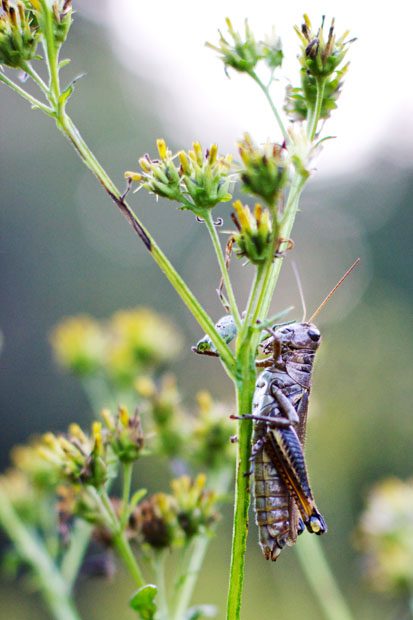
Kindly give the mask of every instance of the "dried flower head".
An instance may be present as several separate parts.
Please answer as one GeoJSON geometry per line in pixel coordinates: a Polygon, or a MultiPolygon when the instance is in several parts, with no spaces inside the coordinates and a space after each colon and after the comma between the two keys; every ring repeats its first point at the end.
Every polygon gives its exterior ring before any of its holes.
{"type": "Polygon", "coordinates": [[[134,514],[138,531],[140,534],[144,543],[155,549],[161,549],[171,547],[180,542],[182,538],[178,527],[176,515],[176,502],[171,496],[164,493],[157,493],[148,500],[141,502],[136,509],[134,514]]]}
{"type": "Polygon", "coordinates": [[[200,473],[194,480],[187,476],[183,476],[172,481],[171,484],[173,495],[176,501],[178,523],[188,538],[211,531],[214,524],[218,521],[220,517],[216,508],[217,496],[215,492],[206,490],[206,476],[200,473]]]}

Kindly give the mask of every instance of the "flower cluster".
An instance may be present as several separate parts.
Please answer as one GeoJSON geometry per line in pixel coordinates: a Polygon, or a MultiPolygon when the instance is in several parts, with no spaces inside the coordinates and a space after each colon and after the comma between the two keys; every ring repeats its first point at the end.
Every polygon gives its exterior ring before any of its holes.
{"type": "Polygon", "coordinates": [[[368,499],[367,506],[361,517],[356,537],[357,545],[364,555],[366,576],[373,589],[392,595],[398,596],[411,594],[413,588],[413,478],[405,482],[395,478],[390,478],[379,483],[372,490],[368,499]]]}
{"type": "Polygon", "coordinates": [[[71,6],[72,0],[55,0],[52,2],[47,2],[44,0],[25,0],[26,4],[30,7],[34,14],[41,32],[46,32],[47,27],[46,22],[51,23],[53,30],[53,34],[56,46],[60,46],[65,41],[72,22],[72,8],[71,6]]]}
{"type": "Polygon", "coordinates": [[[247,19],[245,22],[245,32],[244,36],[235,31],[230,20],[226,17],[226,23],[228,28],[228,32],[232,41],[228,41],[219,29],[220,40],[218,46],[207,43],[206,45],[219,53],[220,57],[224,63],[225,67],[229,66],[240,72],[252,73],[259,61],[264,59],[269,67],[273,69],[281,66],[283,58],[280,39],[272,31],[272,36],[264,41],[257,42],[249,27],[247,19]]]}
{"type": "Polygon", "coordinates": [[[62,321],[52,330],[50,338],[56,358],[63,368],[81,377],[90,377],[99,373],[111,383],[121,387],[132,387],[136,375],[144,370],[158,368],[178,353],[181,342],[181,337],[167,319],[146,308],[119,311],[113,315],[109,321],[97,321],[85,315],[70,317],[62,321]]]}
{"type": "Polygon", "coordinates": [[[231,155],[223,156],[218,156],[218,148],[215,143],[204,154],[198,142],[193,143],[193,149],[188,152],[180,151],[175,157],[166,146],[164,140],[159,139],[157,143],[160,159],[152,160],[146,155],[138,160],[143,171],[139,173],[127,171],[125,177],[138,182],[149,191],[157,195],[180,203],[182,209],[188,209],[202,217],[204,210],[215,207],[218,203],[230,200],[229,188],[231,181],[229,174],[232,159],[231,155]],[[174,160],[178,157],[180,164],[179,168],[175,165],[174,160]]]}
{"type": "Polygon", "coordinates": [[[232,204],[236,212],[232,217],[237,229],[233,236],[238,249],[237,256],[246,257],[252,264],[259,265],[266,261],[271,247],[272,223],[268,209],[263,209],[261,204],[256,203],[253,215],[248,206],[244,205],[238,200],[232,204]]]}
{"type": "Polygon", "coordinates": [[[255,196],[262,198],[271,209],[276,206],[277,200],[288,179],[288,163],[286,157],[286,151],[279,146],[268,142],[261,147],[257,147],[253,142],[249,134],[245,134],[244,139],[238,143],[240,156],[244,167],[240,172],[240,177],[243,184],[243,191],[255,196]]]}
{"type": "Polygon", "coordinates": [[[326,42],[323,32],[324,18],[321,26],[316,34],[312,32],[312,27],[307,15],[304,15],[304,23],[301,28],[294,27],[302,43],[302,53],[299,58],[301,66],[301,86],[296,88],[289,86],[287,90],[286,102],[284,108],[291,119],[296,120],[304,120],[308,118],[310,110],[315,109],[318,87],[321,79],[323,86],[320,118],[328,118],[330,114],[337,106],[336,102],[341,90],[344,76],[348,68],[348,64],[338,69],[347,52],[350,41],[345,41],[348,35],[348,30],[337,40],[335,36],[333,19],[326,42]]]}
{"type": "Polygon", "coordinates": [[[72,483],[79,483],[83,485],[89,485],[99,488],[106,482],[108,473],[107,458],[107,444],[102,433],[102,423],[95,421],[92,425],[91,435],[86,435],[77,424],[71,424],[67,436],[63,435],[57,436],[50,432],[46,433],[37,448],[37,454],[54,466],[60,475],[62,480],[72,483]]]}
{"type": "Polygon", "coordinates": [[[18,1],[11,5],[8,0],[2,0],[2,6],[3,12],[0,16],[0,63],[13,68],[20,68],[24,70],[26,62],[30,61],[35,56],[39,34],[38,25],[33,12],[30,8],[25,8],[22,2],[18,1]]]}
{"type": "Polygon", "coordinates": [[[198,408],[194,423],[191,445],[192,446],[191,461],[196,465],[209,471],[215,471],[227,466],[232,467],[234,460],[234,451],[230,439],[234,431],[234,426],[228,415],[228,407],[219,402],[213,401],[208,391],[201,391],[196,396],[198,408]]]}
{"type": "Polygon", "coordinates": [[[157,493],[147,500],[141,502],[134,511],[133,516],[136,532],[139,538],[151,548],[158,550],[177,546],[197,535],[213,532],[213,528],[220,517],[216,507],[217,501],[217,496],[215,492],[206,490],[206,476],[200,473],[193,481],[188,475],[171,481],[172,494],[157,493]]]}

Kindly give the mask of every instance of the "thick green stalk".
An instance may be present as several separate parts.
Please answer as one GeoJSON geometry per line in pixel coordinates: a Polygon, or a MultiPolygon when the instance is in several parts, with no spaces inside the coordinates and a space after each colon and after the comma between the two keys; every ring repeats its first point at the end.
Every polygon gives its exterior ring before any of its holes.
{"type": "MultiPolygon", "coordinates": [[[[285,208],[284,214],[279,227],[279,237],[286,239],[290,238],[298,207],[300,196],[306,179],[307,178],[296,172],[293,178],[289,195],[285,208]]],[[[267,316],[279,275],[283,261],[283,258],[277,258],[273,263],[270,268],[266,273],[261,291],[261,294],[256,307],[256,312],[254,316],[254,324],[257,318],[263,319],[267,316]]]]}
{"type": "Polygon", "coordinates": [[[6,493],[3,492],[0,485],[0,522],[5,532],[13,543],[19,554],[31,567],[37,578],[41,593],[56,620],[80,620],[70,595],[70,590],[59,570],[34,532],[32,532],[24,525],[15,511],[6,493]]]}
{"type": "MultiPolygon", "coordinates": [[[[250,502],[249,479],[247,473],[249,469],[249,460],[251,452],[252,420],[239,420],[238,427],[237,460],[236,471],[235,503],[230,578],[227,605],[227,620],[238,620],[240,616],[244,571],[246,544],[248,528],[248,511],[250,502]]],[[[236,385],[237,393],[237,410],[239,416],[251,411],[255,380],[255,351],[251,351],[251,347],[246,342],[239,352],[240,366],[239,378],[236,385]]]]}
{"type": "Polygon", "coordinates": [[[326,620],[353,620],[353,616],[342,594],[339,589],[327,560],[323,551],[321,542],[314,537],[304,534],[296,544],[295,549],[302,569],[313,592],[320,606],[324,613],[326,620]]]}

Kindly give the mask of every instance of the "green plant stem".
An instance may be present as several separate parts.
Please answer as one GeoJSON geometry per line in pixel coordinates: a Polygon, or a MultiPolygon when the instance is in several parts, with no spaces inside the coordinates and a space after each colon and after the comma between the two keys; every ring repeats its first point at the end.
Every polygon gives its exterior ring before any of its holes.
{"type": "Polygon", "coordinates": [[[47,115],[51,117],[55,117],[54,110],[50,107],[44,104],[40,101],[31,95],[11,80],[3,73],[0,70],[0,82],[2,82],[14,90],[31,104],[33,108],[37,108],[44,112],[47,115]]]}
{"type": "Polygon", "coordinates": [[[315,137],[319,120],[321,115],[324,92],[326,82],[326,78],[317,78],[316,81],[317,88],[316,101],[307,124],[307,135],[310,140],[313,141],[315,137]]]}
{"type": "Polygon", "coordinates": [[[89,544],[91,535],[94,529],[92,525],[81,519],[77,519],[74,524],[71,535],[71,541],[69,549],[65,553],[61,566],[62,577],[71,591],[76,580],[84,558],[87,548],[89,544]]]}
{"type": "Polygon", "coordinates": [[[313,536],[308,535],[304,533],[295,546],[296,551],[300,564],[314,595],[322,609],[327,620],[353,620],[353,616],[342,594],[339,589],[323,551],[320,541],[313,536]]]}
{"type": "MultiPolygon", "coordinates": [[[[252,420],[239,420],[238,428],[237,458],[235,492],[235,503],[231,560],[230,577],[227,604],[227,620],[238,620],[240,616],[242,589],[243,585],[245,556],[248,525],[248,512],[250,500],[249,485],[249,476],[245,475],[248,471],[251,451],[252,420]]],[[[245,351],[240,350],[240,358],[242,362],[240,369],[240,379],[237,383],[237,413],[241,415],[251,411],[255,380],[255,357],[249,347],[245,347],[245,351]]]]}
{"type": "Polygon", "coordinates": [[[233,376],[235,368],[235,361],[232,352],[218,333],[211,319],[194,295],[149,234],[119,192],[107,174],[101,166],[82,138],[71,120],[64,111],[60,111],[57,121],[57,125],[60,130],[71,142],[86,165],[93,173],[120,209],[139,236],[159,266],[203,329],[210,337],[220,356],[228,375],[233,376]]]}
{"type": "Polygon", "coordinates": [[[40,0],[42,7],[42,19],[44,23],[42,28],[45,54],[47,67],[48,67],[50,82],[50,87],[49,96],[57,107],[57,112],[60,107],[59,103],[60,91],[59,77],[58,60],[58,52],[56,48],[56,43],[53,29],[52,16],[52,12],[46,0],[40,0]]]}
{"type": "Polygon", "coordinates": [[[157,591],[157,600],[159,615],[159,620],[168,620],[170,619],[168,607],[168,603],[165,576],[165,550],[155,551],[154,562],[154,567],[156,579],[157,591]]]}
{"type": "Polygon", "coordinates": [[[49,97],[49,90],[47,86],[40,76],[31,65],[30,63],[24,62],[21,66],[24,71],[29,75],[42,91],[48,99],[49,97]]]}
{"type": "MultiPolygon", "coordinates": [[[[171,620],[181,620],[185,617],[185,613],[190,605],[191,599],[208,547],[213,537],[206,535],[200,535],[195,537],[188,547],[183,550],[182,567],[175,581],[175,586],[172,601],[172,613],[171,620]],[[184,561],[189,557],[189,562],[184,561]]],[[[230,483],[232,479],[232,468],[226,466],[221,468],[209,475],[207,479],[208,487],[213,490],[219,495],[225,495],[228,491],[230,483]]]]}
{"type": "Polygon", "coordinates": [[[128,522],[129,516],[129,502],[132,479],[133,467],[133,462],[125,462],[123,465],[123,481],[122,504],[122,512],[120,522],[120,526],[123,532],[126,527],[128,522]]]}
{"type": "Polygon", "coordinates": [[[229,276],[216,228],[213,222],[211,211],[209,208],[205,213],[204,220],[211,238],[217,258],[227,293],[230,306],[231,313],[239,331],[241,327],[241,319],[229,276]]]}
{"type": "Polygon", "coordinates": [[[290,137],[284,125],[276,107],[270,95],[268,87],[264,85],[258,76],[253,71],[248,75],[250,75],[255,82],[256,82],[263,92],[266,98],[275,117],[283,136],[286,143],[290,142],[290,137]]]}
{"type": "Polygon", "coordinates": [[[119,533],[114,535],[114,542],[117,550],[119,554],[123,560],[130,574],[138,588],[143,587],[146,583],[135,556],[127,539],[125,533],[119,533]]]}
{"type": "Polygon", "coordinates": [[[4,530],[25,562],[30,565],[36,575],[42,595],[56,620],[80,620],[70,595],[70,590],[63,578],[58,568],[49,555],[35,533],[31,532],[22,522],[13,507],[7,495],[0,487],[0,522],[4,530]]]}
{"type": "MultiPolygon", "coordinates": [[[[298,208],[300,196],[304,185],[307,178],[296,171],[293,178],[289,195],[285,208],[284,214],[279,227],[279,237],[286,239],[290,238],[298,208]]],[[[273,263],[266,273],[264,279],[259,300],[256,307],[256,313],[254,316],[254,324],[257,318],[263,318],[267,316],[279,275],[283,261],[283,258],[277,258],[273,263]]]]}
{"type": "Polygon", "coordinates": [[[122,528],[106,490],[100,492],[99,496],[106,512],[109,516],[112,524],[110,527],[112,532],[115,546],[119,554],[122,558],[132,577],[138,587],[143,587],[146,583],[136,558],[129,543],[125,532],[122,528]]]}
{"type": "Polygon", "coordinates": [[[265,271],[263,266],[258,266],[256,271],[254,280],[246,307],[244,323],[240,334],[239,343],[243,342],[247,336],[249,327],[253,325],[253,317],[257,303],[258,296],[262,286],[265,271]]]}

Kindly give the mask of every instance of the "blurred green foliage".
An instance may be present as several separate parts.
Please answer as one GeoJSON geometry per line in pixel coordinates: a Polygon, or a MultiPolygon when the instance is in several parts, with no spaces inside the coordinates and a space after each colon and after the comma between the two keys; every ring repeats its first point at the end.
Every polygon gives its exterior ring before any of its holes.
{"type": "MultiPolygon", "coordinates": [[[[357,618],[365,620],[391,617],[392,603],[368,592],[361,579],[361,566],[351,538],[371,484],[388,475],[411,477],[413,424],[410,412],[412,376],[412,290],[407,287],[412,272],[413,178],[384,148],[365,167],[344,177],[315,179],[305,195],[295,232],[296,258],[303,267],[302,275],[309,308],[313,308],[359,252],[362,258],[361,277],[347,288],[360,294],[370,278],[361,302],[342,320],[347,308],[356,303],[343,288],[318,319],[325,338],[315,370],[307,446],[310,475],[318,504],[328,520],[329,532],[323,541],[331,564],[357,618]]],[[[174,370],[190,401],[200,388],[212,389],[215,397],[224,397],[230,385],[215,360],[194,358],[189,348],[201,335],[196,325],[115,209],[49,121],[33,111],[15,95],[2,87],[2,147],[0,154],[0,238],[1,292],[0,323],[5,343],[0,360],[1,466],[6,467],[9,448],[36,432],[61,429],[74,419],[82,422],[90,416],[78,382],[55,371],[47,341],[47,332],[61,317],[85,311],[101,318],[120,308],[143,304],[168,313],[187,335],[187,353],[177,358],[174,370]]],[[[162,95],[153,84],[138,84],[146,99],[131,96],[130,78],[111,54],[102,33],[79,17],[65,54],[72,58],[72,72],[89,74],[76,85],[77,95],[71,103],[72,114],[97,154],[121,185],[123,170],[130,169],[138,154],[151,149],[155,136],[166,134],[160,120],[150,116],[151,102],[162,95]]],[[[287,551],[275,566],[264,561],[256,543],[257,535],[251,521],[243,617],[273,619],[275,596],[278,616],[284,620],[320,618],[320,613],[306,587],[292,551],[287,551]]],[[[219,279],[213,263],[197,261],[206,243],[202,226],[139,193],[135,203],[144,220],[178,268],[217,318],[223,313],[214,291],[219,279]],[[159,208],[163,219],[159,227],[159,208]]],[[[196,594],[196,601],[213,603],[224,609],[230,542],[230,503],[210,552],[196,594]]],[[[119,612],[119,601],[128,599],[131,584],[119,574],[114,583],[103,587],[97,579],[79,584],[80,609],[87,620],[107,620],[120,613],[124,619],[134,616],[126,608],[119,612]]],[[[0,610],[10,620],[46,618],[29,589],[25,595],[5,582],[0,588],[0,610]]],[[[286,265],[275,309],[297,302],[296,286],[286,265]]],[[[154,463],[152,469],[137,470],[143,486],[159,490],[159,480],[167,480],[166,468],[154,463]]],[[[240,291],[248,271],[233,261],[240,291]]]]}

